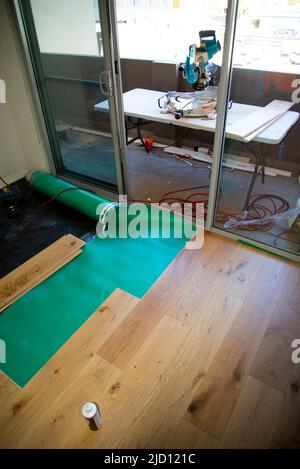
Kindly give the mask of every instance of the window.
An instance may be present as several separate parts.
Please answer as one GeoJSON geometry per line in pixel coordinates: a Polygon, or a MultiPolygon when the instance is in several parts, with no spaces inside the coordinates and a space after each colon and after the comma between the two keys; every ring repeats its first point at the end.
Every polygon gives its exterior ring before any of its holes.
{"type": "MultiPolygon", "coordinates": [[[[184,62],[188,52],[188,45],[200,42],[198,34],[200,30],[211,29],[216,29],[217,38],[223,44],[225,24],[226,1],[220,0],[211,1],[183,0],[118,0],[117,5],[117,10],[120,54],[122,58],[146,59],[173,62],[184,62]]],[[[299,73],[300,67],[300,0],[263,0],[256,2],[249,0],[241,0],[240,5],[234,59],[234,67],[294,73],[299,73]]],[[[221,65],[221,53],[214,57],[214,63],[221,65]]]]}
{"type": "MultiPolygon", "coordinates": [[[[172,62],[184,62],[188,52],[189,44],[199,43],[199,30],[215,29],[217,37],[222,45],[225,28],[225,15],[227,0],[202,0],[118,0],[117,5],[117,10],[120,56],[124,58],[145,59],[172,62]]],[[[221,64],[221,53],[215,56],[214,61],[221,64]]]]}
{"type": "Polygon", "coordinates": [[[260,70],[294,73],[299,74],[300,70],[300,0],[282,0],[272,1],[268,0],[257,2],[248,0],[241,1],[237,26],[237,30],[235,46],[234,63],[236,67],[248,68],[260,70]]]}

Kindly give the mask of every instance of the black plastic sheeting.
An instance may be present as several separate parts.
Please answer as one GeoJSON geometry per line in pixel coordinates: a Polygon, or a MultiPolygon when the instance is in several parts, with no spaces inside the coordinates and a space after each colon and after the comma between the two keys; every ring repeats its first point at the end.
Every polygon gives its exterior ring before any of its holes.
{"type": "Polygon", "coordinates": [[[32,257],[40,251],[64,235],[70,233],[82,239],[87,240],[91,238],[95,235],[96,222],[74,210],[56,201],[48,203],[49,197],[45,196],[30,188],[27,181],[23,179],[16,184],[22,192],[22,199],[17,203],[19,216],[14,218],[10,217],[7,208],[0,202],[0,277],[5,275],[32,257]]]}

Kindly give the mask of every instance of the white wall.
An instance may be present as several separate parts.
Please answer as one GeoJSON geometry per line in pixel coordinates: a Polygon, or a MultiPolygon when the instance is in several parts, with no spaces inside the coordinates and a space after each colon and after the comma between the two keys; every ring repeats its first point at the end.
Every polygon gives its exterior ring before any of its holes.
{"type": "Polygon", "coordinates": [[[31,171],[35,169],[41,169],[49,171],[49,167],[43,143],[36,119],[35,113],[19,45],[14,23],[8,9],[8,3],[4,0],[0,0],[0,78],[4,80],[6,84],[6,104],[0,103],[0,175],[6,179],[10,183],[24,176],[27,171],[31,171]]]}
{"type": "Polygon", "coordinates": [[[98,55],[98,48],[93,0],[31,0],[31,4],[41,52],[48,53],[54,53],[84,55],[98,55]]]}
{"type": "MultiPolygon", "coordinates": [[[[26,172],[26,165],[21,145],[17,133],[16,127],[14,122],[9,104],[0,104],[0,175],[9,183],[23,177],[26,172]]],[[[0,187],[4,186],[3,185],[0,180],[0,187]]],[[[2,65],[0,57],[0,66],[2,65]]]]}

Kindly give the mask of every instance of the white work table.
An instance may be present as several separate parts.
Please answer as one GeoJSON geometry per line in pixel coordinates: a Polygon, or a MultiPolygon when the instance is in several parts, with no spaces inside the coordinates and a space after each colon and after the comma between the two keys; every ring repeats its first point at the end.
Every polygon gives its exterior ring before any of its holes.
{"type": "MultiPolygon", "coordinates": [[[[137,118],[137,133],[143,144],[146,151],[148,151],[140,132],[140,128],[139,119],[143,119],[191,129],[215,132],[216,121],[194,117],[183,117],[177,120],[173,114],[169,113],[165,114],[161,113],[158,104],[158,99],[164,96],[165,92],[137,88],[129,91],[123,94],[123,103],[125,116],[137,118]]],[[[254,137],[253,141],[263,144],[268,144],[277,145],[284,139],[290,129],[299,120],[299,112],[288,111],[254,137]]],[[[227,137],[246,142],[230,132],[230,126],[242,119],[263,108],[262,107],[236,103],[233,103],[227,114],[226,135],[227,137]]],[[[266,152],[260,151],[256,156],[256,162],[245,201],[243,211],[247,211],[248,209],[255,181],[260,171],[262,176],[262,182],[264,182],[265,176],[265,156],[266,152]]],[[[104,112],[108,112],[108,101],[106,100],[95,105],[95,109],[104,112]]],[[[134,142],[135,137],[126,143],[134,142]]]]}
{"type": "MultiPolygon", "coordinates": [[[[188,128],[213,132],[215,131],[216,120],[212,120],[192,117],[184,117],[178,120],[170,113],[162,114],[158,106],[158,99],[163,96],[165,92],[137,88],[129,91],[123,94],[123,98],[124,114],[127,116],[188,128]]],[[[283,139],[292,126],[296,123],[299,118],[299,112],[288,111],[253,139],[255,141],[268,144],[279,144],[283,139]]],[[[238,120],[251,114],[260,109],[260,107],[245,104],[233,103],[227,114],[226,136],[230,136],[230,126],[238,120]]],[[[106,100],[95,105],[95,109],[101,111],[108,112],[108,101],[106,100]]]]}

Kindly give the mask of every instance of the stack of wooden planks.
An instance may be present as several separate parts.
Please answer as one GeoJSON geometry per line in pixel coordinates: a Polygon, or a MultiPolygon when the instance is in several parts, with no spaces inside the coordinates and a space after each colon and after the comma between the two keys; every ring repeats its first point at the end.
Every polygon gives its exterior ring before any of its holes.
{"type": "Polygon", "coordinates": [[[67,234],[59,239],[1,279],[0,280],[0,313],[23,295],[64,266],[82,252],[81,247],[86,243],[71,234],[67,234]]]}
{"type": "Polygon", "coordinates": [[[227,126],[226,133],[227,137],[235,139],[240,139],[246,142],[248,142],[252,140],[272,124],[290,109],[294,104],[293,102],[277,100],[274,100],[267,105],[232,124],[227,126]]]}

